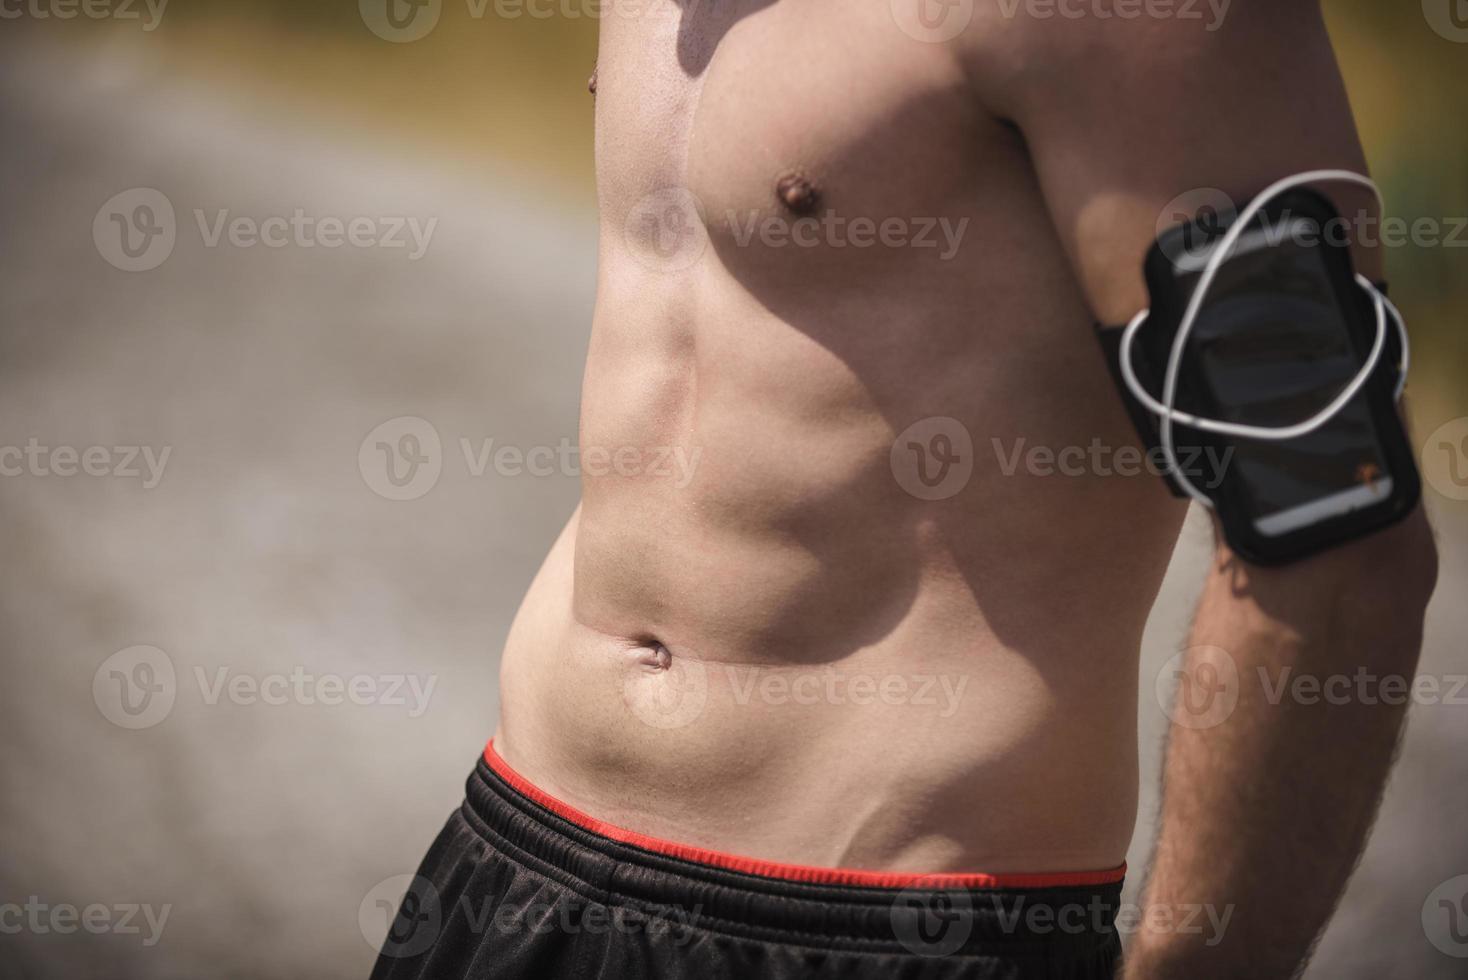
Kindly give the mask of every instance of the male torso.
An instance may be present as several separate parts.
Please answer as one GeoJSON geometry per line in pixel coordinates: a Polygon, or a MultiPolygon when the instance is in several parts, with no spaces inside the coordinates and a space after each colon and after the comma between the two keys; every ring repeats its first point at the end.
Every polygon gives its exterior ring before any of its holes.
{"type": "Polygon", "coordinates": [[[649,835],[780,862],[911,871],[1036,871],[1110,868],[1122,862],[1135,820],[1135,654],[1182,513],[1151,475],[1106,475],[1131,434],[1090,333],[1090,317],[1043,200],[1023,137],[985,109],[982,88],[947,49],[901,29],[916,14],[899,3],[646,1],[633,12],[610,8],[601,23],[596,144],[601,231],[598,297],[582,400],[583,500],[529,592],[504,651],[499,751],[533,782],[596,817],[649,835]],[[1050,468],[1044,452],[1064,452],[1067,472],[1050,468]]]}

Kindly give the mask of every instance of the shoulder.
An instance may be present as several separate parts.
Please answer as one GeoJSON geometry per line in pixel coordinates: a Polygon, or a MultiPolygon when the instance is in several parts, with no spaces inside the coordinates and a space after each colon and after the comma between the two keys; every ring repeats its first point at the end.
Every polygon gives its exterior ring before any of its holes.
{"type": "Polygon", "coordinates": [[[1179,87],[1207,88],[1229,83],[1250,66],[1269,63],[1288,45],[1325,34],[1318,0],[893,0],[894,5],[928,6],[966,21],[946,42],[985,101],[991,103],[1001,115],[1019,111],[1027,103],[1061,93],[1123,91],[1142,96],[1179,87]]]}

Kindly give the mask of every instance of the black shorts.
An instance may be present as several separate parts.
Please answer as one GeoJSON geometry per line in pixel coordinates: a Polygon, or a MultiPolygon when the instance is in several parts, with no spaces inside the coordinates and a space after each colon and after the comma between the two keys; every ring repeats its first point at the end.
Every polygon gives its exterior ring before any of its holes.
{"type": "Polygon", "coordinates": [[[467,800],[442,829],[408,888],[372,973],[373,980],[465,980],[571,978],[683,978],[691,980],[780,980],[784,978],[964,978],[968,980],[1088,980],[1116,975],[1121,949],[1115,923],[1122,870],[1062,875],[908,875],[777,865],[660,841],[606,825],[550,798],[510,769],[490,747],[467,782],[467,800]]]}

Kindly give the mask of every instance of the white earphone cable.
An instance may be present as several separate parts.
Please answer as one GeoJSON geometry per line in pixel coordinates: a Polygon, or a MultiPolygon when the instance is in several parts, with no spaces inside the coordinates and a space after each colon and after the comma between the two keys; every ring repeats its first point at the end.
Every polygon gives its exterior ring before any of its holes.
{"type": "Polygon", "coordinates": [[[1281,426],[1252,426],[1199,416],[1177,410],[1175,405],[1181,362],[1190,335],[1218,271],[1254,217],[1278,194],[1304,184],[1326,181],[1357,183],[1370,189],[1385,210],[1380,191],[1368,177],[1346,170],[1315,170],[1285,178],[1268,187],[1245,207],[1209,256],[1181,320],[1169,354],[1160,402],[1147,392],[1138,379],[1131,362],[1131,349],[1135,336],[1150,312],[1143,309],[1126,327],[1121,338],[1120,363],[1124,383],[1141,404],[1159,419],[1160,446],[1169,472],[1187,494],[1210,508],[1213,502],[1188,479],[1178,462],[1173,437],[1173,424],[1240,438],[1278,441],[1298,438],[1319,429],[1340,413],[1372,376],[1384,351],[1388,318],[1395,323],[1401,342],[1402,356],[1396,391],[1398,398],[1404,386],[1409,362],[1408,338],[1400,311],[1365,277],[1357,273],[1356,282],[1370,296],[1376,315],[1376,334],[1370,353],[1357,375],[1321,410],[1302,422],[1281,426]]]}

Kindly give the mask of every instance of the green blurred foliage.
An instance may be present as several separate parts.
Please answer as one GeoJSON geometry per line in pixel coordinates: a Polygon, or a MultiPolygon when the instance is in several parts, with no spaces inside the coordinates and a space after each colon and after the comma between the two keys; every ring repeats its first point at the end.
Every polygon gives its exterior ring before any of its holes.
{"type": "MultiPolygon", "coordinates": [[[[1389,213],[1410,223],[1429,218],[1447,229],[1468,216],[1468,44],[1449,41],[1431,30],[1419,0],[1385,3],[1376,0],[1327,0],[1325,7],[1373,174],[1382,186],[1389,213]]],[[[1388,266],[1393,292],[1411,326],[1417,356],[1413,371],[1415,391],[1431,388],[1431,402],[1418,398],[1419,429],[1435,417],[1448,418],[1468,409],[1468,332],[1461,328],[1468,305],[1468,231],[1460,231],[1456,247],[1408,245],[1388,250],[1388,266]]]]}

